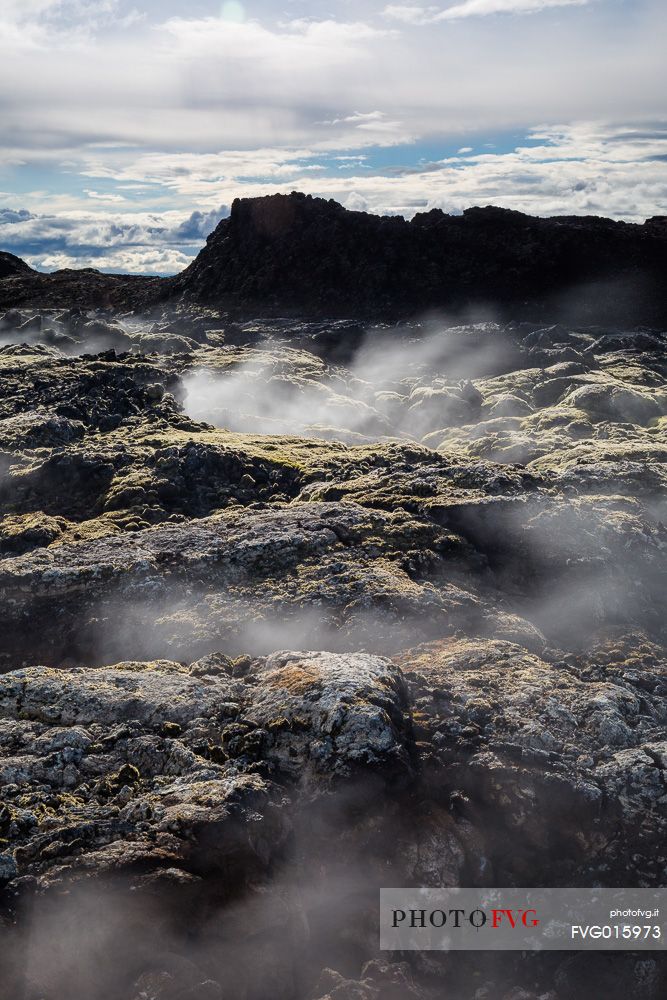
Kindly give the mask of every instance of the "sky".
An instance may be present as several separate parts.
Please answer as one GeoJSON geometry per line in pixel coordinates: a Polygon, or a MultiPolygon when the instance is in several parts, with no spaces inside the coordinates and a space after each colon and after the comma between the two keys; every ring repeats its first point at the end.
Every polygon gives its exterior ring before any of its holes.
{"type": "Polygon", "coordinates": [[[449,0],[387,3],[371,0],[188,0],[0,0],[0,249],[15,253],[42,270],[91,265],[107,271],[168,274],[185,268],[236,197],[298,190],[338,200],[348,208],[408,217],[434,207],[456,214],[472,205],[496,204],[539,215],[605,215],[637,223],[667,211],[667,5],[664,0],[449,0]]]}

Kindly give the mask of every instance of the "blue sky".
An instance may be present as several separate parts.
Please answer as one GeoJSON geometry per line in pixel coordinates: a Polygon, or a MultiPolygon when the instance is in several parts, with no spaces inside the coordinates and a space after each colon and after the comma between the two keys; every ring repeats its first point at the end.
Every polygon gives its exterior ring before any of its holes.
{"type": "Polygon", "coordinates": [[[537,214],[603,214],[638,222],[651,215],[667,213],[667,61],[664,57],[667,11],[664,0],[455,0],[386,3],[367,0],[287,0],[283,3],[193,0],[1,0],[0,15],[0,248],[20,254],[37,267],[96,266],[108,270],[169,274],[184,268],[235,197],[296,189],[335,198],[351,208],[409,216],[432,206],[456,213],[473,204],[499,204],[537,214]]]}

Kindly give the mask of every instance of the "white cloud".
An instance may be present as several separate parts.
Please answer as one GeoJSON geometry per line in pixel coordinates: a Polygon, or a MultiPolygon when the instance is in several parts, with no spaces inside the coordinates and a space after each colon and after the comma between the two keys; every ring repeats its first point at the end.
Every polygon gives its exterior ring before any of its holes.
{"type": "Polygon", "coordinates": [[[433,20],[436,15],[440,12],[440,8],[433,6],[426,7],[410,5],[396,5],[392,4],[385,7],[382,13],[388,18],[408,24],[426,24],[433,20]]]}
{"type": "Polygon", "coordinates": [[[86,157],[79,171],[82,175],[91,178],[103,178],[119,182],[137,182],[164,187],[170,191],[198,201],[201,196],[218,198],[215,193],[229,183],[251,183],[261,180],[289,181],[323,169],[322,163],[312,162],[319,154],[309,149],[260,148],[252,150],[232,150],[203,154],[193,152],[172,154],[148,153],[133,157],[125,154],[110,158],[86,157]]]}
{"type": "Polygon", "coordinates": [[[2,11],[3,18],[11,22],[27,21],[44,14],[50,10],[52,11],[61,6],[61,0],[3,0],[2,11]]]}
{"type": "Polygon", "coordinates": [[[333,125],[341,123],[351,123],[357,125],[366,125],[383,121],[386,117],[384,113],[378,110],[364,113],[356,112],[341,118],[337,118],[330,121],[323,122],[323,124],[328,124],[333,125]]]}
{"type": "MultiPolygon", "coordinates": [[[[200,210],[189,214],[180,211],[134,212],[101,203],[97,212],[68,210],[63,204],[58,213],[15,207],[0,212],[0,245],[42,267],[86,266],[144,273],[172,273],[182,269],[195,255],[235,197],[299,190],[338,200],[350,209],[408,216],[435,206],[454,214],[472,205],[494,204],[538,215],[603,214],[641,223],[667,201],[667,122],[632,128],[591,123],[534,129],[526,141],[505,154],[488,151],[384,173],[366,170],[367,164],[351,161],[351,172],[343,176],[336,170],[324,175],[303,169],[294,179],[229,176],[212,185],[207,178],[216,168],[210,158],[192,155],[174,165],[168,155],[152,154],[150,171],[171,191],[177,177],[182,198],[191,202],[199,191],[200,210]]],[[[239,171],[247,171],[249,152],[224,153],[239,171]]],[[[126,169],[129,174],[142,173],[142,157],[126,169]]],[[[306,151],[292,151],[296,162],[306,151]]],[[[261,154],[272,163],[271,150],[261,154]]]]}
{"type": "Polygon", "coordinates": [[[269,29],[258,21],[231,22],[220,18],[209,17],[200,19],[172,18],[160,26],[160,33],[167,35],[167,49],[189,57],[208,58],[244,63],[262,64],[267,72],[278,70],[300,74],[304,68],[316,66],[321,69],[338,65],[352,58],[364,57],[365,51],[362,43],[370,39],[386,38],[389,32],[362,22],[345,22],[334,20],[295,20],[284,23],[274,29],[269,29]]]}
{"type": "MultiPolygon", "coordinates": [[[[4,96],[2,141],[22,158],[31,149],[44,158],[51,150],[63,160],[89,144],[135,144],[142,148],[180,153],[247,148],[314,146],[342,149],[381,143],[390,132],[397,142],[435,133],[529,125],[538,120],[571,120],[577,117],[644,117],[662,112],[667,70],[662,43],[667,24],[667,9],[655,0],[642,0],[629,24],[603,15],[609,4],[593,3],[590,16],[572,27],[565,15],[550,25],[546,36],[539,18],[460,17],[456,32],[398,30],[389,33],[365,22],[310,21],[229,23],[217,18],[180,17],[142,25],[127,33],[107,31],[71,52],[56,44],[43,51],[20,51],[11,39],[0,63],[0,87],[4,96]],[[355,112],[386,116],[363,122],[355,112]]],[[[445,9],[428,6],[404,8],[430,16],[482,9],[463,2],[445,9]]]]}
{"type": "Polygon", "coordinates": [[[166,275],[180,272],[190,263],[192,258],[174,249],[131,249],[126,249],[108,253],[100,256],[90,255],[72,256],[61,252],[49,255],[28,257],[28,262],[33,266],[38,266],[47,270],[56,270],[64,268],[76,268],[91,267],[101,270],[119,273],[135,273],[149,275],[166,275]]]}
{"type": "Polygon", "coordinates": [[[102,204],[99,211],[70,211],[31,213],[24,209],[0,209],[0,246],[7,248],[37,266],[48,270],[64,267],[84,266],[141,273],[173,273],[185,267],[202,246],[206,237],[229,211],[226,205],[187,214],[175,211],[159,213],[133,212],[102,204]]]}
{"type": "Polygon", "coordinates": [[[343,203],[348,210],[357,211],[368,212],[370,207],[368,200],[357,192],[353,190],[345,199],[343,203]]]}
{"type": "Polygon", "coordinates": [[[84,189],[84,192],[90,199],[110,203],[115,203],[124,202],[126,199],[122,196],[118,194],[98,192],[90,189],[84,189]]]}
{"type": "Polygon", "coordinates": [[[100,175],[124,184],[147,182],[165,189],[185,203],[230,203],[234,198],[297,189],[342,200],[363,198],[372,211],[412,214],[418,208],[437,203],[457,212],[472,204],[498,203],[537,214],[597,213],[638,220],[657,212],[667,197],[667,122],[638,127],[584,123],[534,129],[529,134],[529,141],[501,154],[489,148],[475,154],[471,147],[462,147],[456,155],[437,162],[411,166],[412,152],[406,145],[403,169],[382,170],[382,157],[378,156],[378,169],[369,168],[368,161],[339,153],[329,156],[315,149],[228,151],[215,154],[144,154],[110,166],[89,162],[85,172],[92,177],[100,175]],[[341,158],[347,169],[343,176],[338,169],[341,158]]]}
{"type": "Polygon", "coordinates": [[[534,14],[548,9],[579,6],[585,6],[595,0],[462,0],[464,1],[443,9],[432,6],[427,7],[407,5],[387,5],[383,12],[386,17],[409,24],[423,25],[472,17],[481,17],[497,14],[534,14]]]}
{"type": "Polygon", "coordinates": [[[0,12],[0,50],[16,52],[54,48],[79,49],[91,44],[96,32],[111,26],[116,30],[127,28],[145,19],[145,14],[133,8],[121,16],[118,11],[120,0],[3,0],[0,12]]]}
{"type": "MultiPolygon", "coordinates": [[[[165,247],[186,255],[201,245],[203,221],[177,234],[197,206],[204,220],[236,196],[301,189],[381,212],[412,213],[432,203],[456,211],[470,204],[494,202],[538,213],[592,211],[635,219],[658,212],[665,197],[665,161],[654,160],[658,140],[622,139],[610,128],[571,125],[577,121],[655,122],[664,115],[667,66],[663,51],[667,17],[664,0],[591,3],[585,17],[578,16],[576,0],[439,0],[389,5],[393,26],[379,15],[383,5],[357,4],[353,21],[303,19],[278,22],[267,0],[246,6],[245,20],[187,15],[167,17],[178,5],[139,4],[153,15],[139,24],[131,0],[0,0],[0,90],[4,96],[0,140],[0,187],[29,192],[0,202],[39,217],[0,225],[0,247],[21,246],[21,255],[40,252],[85,260],[131,248],[134,265],[165,247]],[[531,125],[542,121],[571,123],[506,153],[508,135],[524,136],[531,125]],[[419,162],[438,143],[460,152],[439,164],[419,162]],[[492,13],[547,11],[556,11],[545,32],[544,17],[483,17],[492,13]],[[412,30],[416,24],[456,20],[456,30],[412,30]],[[392,146],[383,171],[381,148],[392,146]],[[128,18],[136,20],[131,31],[122,29],[128,18]]],[[[303,0],[298,9],[314,13],[313,0],[303,0]]]]}
{"type": "Polygon", "coordinates": [[[377,110],[370,112],[355,112],[349,115],[318,123],[324,125],[332,126],[341,125],[352,125],[358,130],[374,133],[403,133],[398,140],[402,142],[410,141],[411,137],[404,132],[404,122],[389,119],[385,113],[377,110]]]}

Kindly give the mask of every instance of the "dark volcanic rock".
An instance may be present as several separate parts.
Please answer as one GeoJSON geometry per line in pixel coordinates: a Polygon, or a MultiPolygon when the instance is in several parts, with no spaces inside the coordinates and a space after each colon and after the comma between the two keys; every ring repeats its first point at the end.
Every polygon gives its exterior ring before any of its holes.
{"type": "Polygon", "coordinates": [[[36,273],[29,265],[19,258],[10,253],[4,252],[0,252],[0,279],[23,275],[24,276],[36,273]]]}
{"type": "Polygon", "coordinates": [[[26,304],[43,308],[62,308],[69,309],[74,306],[86,308],[131,308],[152,303],[160,296],[161,279],[130,275],[108,275],[94,269],[63,269],[50,273],[39,272],[29,267],[25,262],[10,254],[2,253],[0,257],[0,309],[26,304]]]}
{"type": "MultiPolygon", "coordinates": [[[[667,630],[663,608],[667,579],[667,364],[661,331],[554,323],[375,323],[235,317],[183,303],[145,316],[107,310],[14,308],[0,316],[0,995],[25,1000],[470,1000],[662,1000],[667,984],[664,956],[546,954],[385,954],[377,948],[377,890],[390,885],[664,885],[667,869],[667,630]]],[[[493,225],[528,225],[502,213],[493,225]]]]}
{"type": "MultiPolygon", "coordinates": [[[[418,214],[410,221],[349,211],[336,202],[294,193],[235,200],[230,217],[221,221],[194,262],[177,277],[165,279],[103,274],[91,268],[40,274],[9,253],[0,256],[0,308],[29,303],[43,307],[154,308],[158,303],[183,298],[189,302],[214,304],[228,310],[319,317],[408,317],[439,309],[454,315],[475,313],[536,320],[663,326],[667,321],[667,227],[658,219],[648,220],[643,226],[596,217],[538,218],[498,207],[474,207],[452,217],[436,209],[418,214]]],[[[575,356],[560,354],[561,361],[575,356]]]]}
{"type": "Polygon", "coordinates": [[[559,315],[574,321],[659,324],[667,318],[667,295],[663,278],[667,267],[667,232],[655,225],[638,226],[595,217],[539,219],[501,208],[472,208],[455,217],[436,210],[416,215],[411,222],[349,211],[335,202],[295,193],[234,201],[230,218],[221,221],[194,263],[170,283],[171,294],[183,294],[196,301],[225,303],[229,307],[272,309],[281,314],[402,316],[437,309],[458,311],[494,307],[515,317],[522,314],[531,319],[559,315]]]}

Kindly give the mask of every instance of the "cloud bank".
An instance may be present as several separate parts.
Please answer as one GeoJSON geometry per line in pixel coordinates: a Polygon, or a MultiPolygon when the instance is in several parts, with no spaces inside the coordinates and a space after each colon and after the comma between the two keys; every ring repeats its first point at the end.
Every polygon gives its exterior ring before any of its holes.
{"type": "Polygon", "coordinates": [[[266,0],[250,7],[201,4],[190,14],[175,0],[6,0],[0,12],[0,125],[0,247],[24,254],[36,266],[85,265],[148,271],[179,269],[198,249],[217,212],[237,196],[296,189],[337,198],[351,207],[408,215],[435,204],[449,211],[492,202],[538,214],[596,213],[635,220],[660,212],[665,200],[665,138],[667,71],[662,42],[667,28],[667,8],[657,0],[471,0],[431,5],[361,3],[324,11],[318,0],[303,0],[299,17],[279,16],[266,0]],[[204,220],[195,233],[190,222],[193,211],[204,220]]]}
{"type": "Polygon", "coordinates": [[[471,17],[482,17],[497,14],[527,14],[538,13],[553,8],[579,6],[585,6],[595,0],[464,0],[464,2],[455,4],[443,9],[434,6],[424,7],[408,5],[388,5],[383,12],[388,18],[410,24],[431,24],[444,21],[451,21],[471,17]]]}

